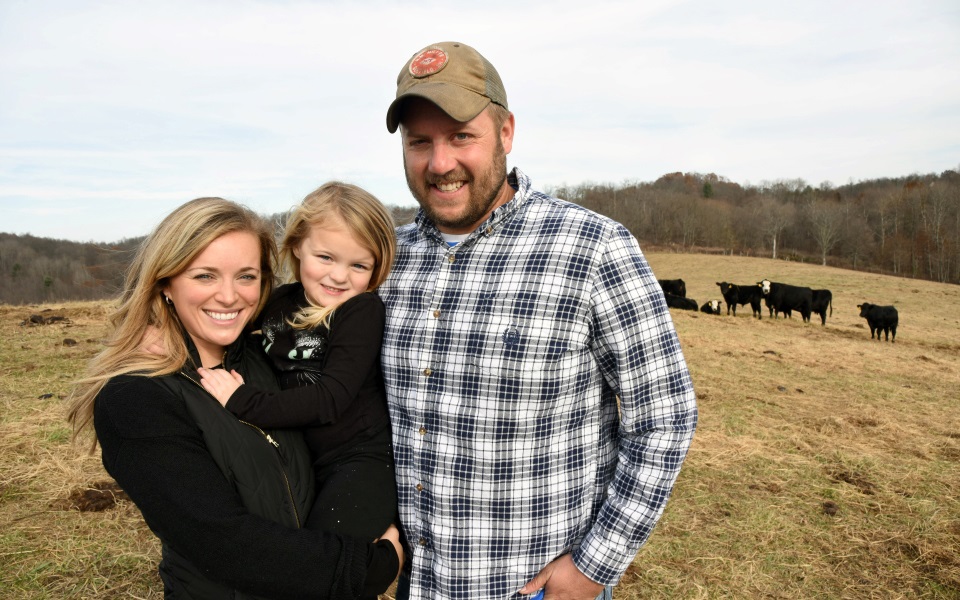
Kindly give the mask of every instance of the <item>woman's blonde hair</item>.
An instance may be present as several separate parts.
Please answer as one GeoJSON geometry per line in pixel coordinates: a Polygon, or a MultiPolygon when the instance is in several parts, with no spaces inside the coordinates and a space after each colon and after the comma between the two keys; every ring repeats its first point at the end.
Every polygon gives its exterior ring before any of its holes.
{"type": "MultiPolygon", "coordinates": [[[[361,245],[374,256],[374,265],[367,291],[374,291],[384,282],[392,266],[396,250],[396,238],[393,220],[389,211],[376,197],[356,185],[331,180],[307,195],[301,203],[293,209],[287,220],[279,256],[297,281],[301,281],[300,272],[300,260],[294,252],[310,234],[311,228],[322,226],[332,219],[338,218],[361,245]]],[[[329,319],[336,307],[321,307],[310,305],[290,321],[293,326],[299,328],[313,328],[322,324],[329,326],[329,319]]]]}
{"type": "MultiPolygon", "coordinates": [[[[120,375],[133,373],[148,377],[165,375],[178,371],[187,361],[189,356],[179,319],[173,306],[166,304],[162,291],[172,278],[182,273],[211,242],[228,233],[247,232],[257,237],[260,249],[260,298],[254,314],[258,314],[268,299],[274,283],[273,267],[277,254],[273,228],[267,221],[246,207],[221,198],[200,198],[185,203],[170,213],[142,243],[126,272],[124,288],[116,308],[108,319],[112,329],[105,341],[105,348],[89,362],[84,377],[76,383],[72,394],[68,418],[74,427],[74,436],[91,424],[95,399],[109,379],[120,375]],[[144,338],[149,328],[153,328],[157,340],[166,350],[164,355],[150,353],[145,349],[144,338]]],[[[92,449],[97,446],[95,433],[92,449]]]]}

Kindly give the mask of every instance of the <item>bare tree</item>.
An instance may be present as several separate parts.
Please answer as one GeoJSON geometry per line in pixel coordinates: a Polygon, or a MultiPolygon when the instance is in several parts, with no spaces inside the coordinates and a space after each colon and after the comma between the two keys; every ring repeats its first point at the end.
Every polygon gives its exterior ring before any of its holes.
{"type": "Polygon", "coordinates": [[[690,246],[696,245],[698,238],[702,228],[702,206],[699,198],[687,196],[678,200],[675,206],[674,218],[677,224],[677,230],[681,237],[680,242],[683,248],[690,246]]]}
{"type": "Polygon", "coordinates": [[[843,227],[843,207],[834,202],[822,200],[813,200],[807,206],[810,225],[810,233],[820,252],[822,266],[827,264],[826,258],[828,254],[840,240],[843,227]]]}
{"type": "Polygon", "coordinates": [[[786,227],[794,221],[796,209],[793,204],[778,201],[771,196],[761,196],[755,210],[755,217],[759,224],[765,238],[770,240],[773,260],[777,258],[778,243],[786,227]]]}

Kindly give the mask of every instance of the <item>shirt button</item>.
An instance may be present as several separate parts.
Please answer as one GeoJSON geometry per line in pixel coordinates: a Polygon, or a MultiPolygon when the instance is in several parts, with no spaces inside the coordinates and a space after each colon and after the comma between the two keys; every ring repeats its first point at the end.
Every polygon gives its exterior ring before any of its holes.
{"type": "Polygon", "coordinates": [[[433,313],[433,317],[435,318],[439,318],[441,313],[441,311],[439,310],[434,310],[433,313]]]}
{"type": "Polygon", "coordinates": [[[421,484],[417,484],[416,486],[416,490],[419,492],[421,492],[424,488],[425,487],[421,484]]]}
{"type": "Polygon", "coordinates": [[[430,377],[428,376],[432,375],[432,369],[428,368],[425,368],[423,372],[424,375],[430,377]]]}
{"type": "Polygon", "coordinates": [[[425,435],[427,430],[426,429],[425,427],[421,427],[418,431],[418,432],[421,436],[425,435]]]}
{"type": "Polygon", "coordinates": [[[488,226],[485,231],[488,235],[492,233],[492,226],[488,226]]]}
{"type": "Polygon", "coordinates": [[[419,543],[420,546],[426,546],[427,544],[427,540],[424,538],[420,538],[418,543],[419,543]]]}
{"type": "Polygon", "coordinates": [[[452,264],[453,263],[455,262],[456,258],[454,254],[451,254],[448,258],[448,262],[452,264]]]}

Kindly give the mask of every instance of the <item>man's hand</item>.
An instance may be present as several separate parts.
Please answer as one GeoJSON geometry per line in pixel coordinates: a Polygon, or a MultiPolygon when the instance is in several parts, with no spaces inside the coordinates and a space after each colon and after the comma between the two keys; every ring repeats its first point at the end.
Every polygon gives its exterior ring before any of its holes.
{"type": "Polygon", "coordinates": [[[211,369],[201,368],[197,370],[201,377],[201,384],[204,389],[216,398],[221,405],[225,406],[233,393],[244,383],[242,376],[233,369],[229,373],[223,369],[211,369]]]}
{"type": "Polygon", "coordinates": [[[518,591],[522,594],[534,594],[541,588],[545,589],[544,600],[595,600],[604,589],[603,585],[594,582],[581,573],[574,563],[570,554],[565,554],[548,564],[529,582],[518,591]]]}

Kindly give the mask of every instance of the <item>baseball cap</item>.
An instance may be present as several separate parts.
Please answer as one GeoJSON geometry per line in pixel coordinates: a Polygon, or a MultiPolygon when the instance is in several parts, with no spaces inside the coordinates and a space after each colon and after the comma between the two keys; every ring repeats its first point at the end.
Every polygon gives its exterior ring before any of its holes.
{"type": "Polygon", "coordinates": [[[398,74],[396,98],[387,111],[387,127],[390,134],[398,129],[402,105],[405,99],[412,96],[421,97],[434,103],[456,121],[463,122],[469,121],[478,115],[492,102],[508,108],[505,90],[499,75],[493,65],[471,46],[457,42],[442,42],[425,47],[414,55],[398,74]]]}

